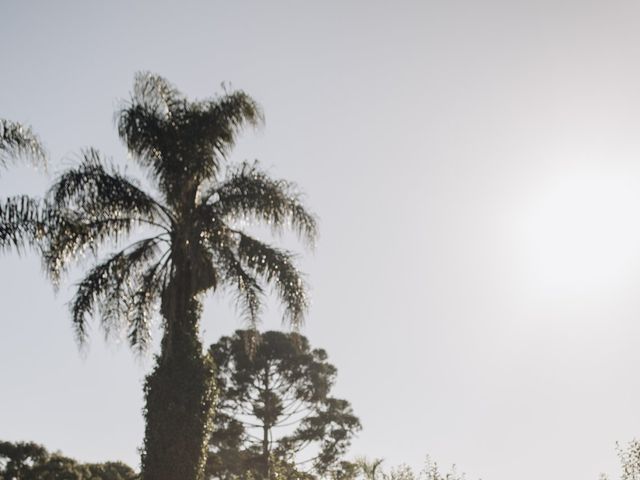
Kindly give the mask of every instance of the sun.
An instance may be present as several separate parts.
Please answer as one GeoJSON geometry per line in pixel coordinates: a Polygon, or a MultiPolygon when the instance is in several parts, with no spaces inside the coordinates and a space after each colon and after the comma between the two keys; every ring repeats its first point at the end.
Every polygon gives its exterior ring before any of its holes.
{"type": "Polygon", "coordinates": [[[559,176],[550,181],[540,189],[538,194],[533,196],[524,218],[524,241],[528,271],[535,286],[559,292],[589,294],[618,287],[640,268],[640,185],[635,177],[618,173],[582,172],[559,176]]]}

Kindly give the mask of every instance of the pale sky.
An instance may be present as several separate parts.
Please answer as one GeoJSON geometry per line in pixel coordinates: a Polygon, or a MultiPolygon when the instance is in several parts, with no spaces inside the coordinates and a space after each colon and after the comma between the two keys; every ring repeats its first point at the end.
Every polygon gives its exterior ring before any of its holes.
{"type": "MultiPolygon", "coordinates": [[[[304,252],[299,260],[312,288],[313,304],[304,331],[314,346],[325,348],[339,372],[336,394],[351,401],[364,426],[350,453],[418,466],[427,454],[444,466],[454,463],[473,480],[597,479],[599,472],[619,473],[614,444],[640,436],[640,25],[640,3],[633,1],[548,0],[298,1],[110,1],[1,1],[0,6],[0,117],[31,124],[52,154],[49,175],[25,167],[0,172],[0,195],[43,192],[52,175],[89,144],[122,164],[128,161],[114,129],[113,111],[130,92],[135,71],[148,70],[164,75],[191,98],[215,95],[223,82],[247,91],[265,107],[266,127],[246,132],[232,160],[259,159],[273,176],[295,181],[306,194],[307,205],[320,216],[321,237],[314,252],[304,252]]],[[[90,347],[82,354],[76,348],[66,304],[72,295],[73,277],[55,296],[34,256],[0,256],[0,379],[0,439],[35,441],[84,461],[122,460],[136,467],[143,433],[141,385],[152,360],[139,360],[123,345],[105,344],[96,323],[90,347]]],[[[243,325],[225,297],[207,302],[203,320],[207,344],[243,325]]],[[[280,328],[280,313],[275,307],[264,317],[263,328],[280,328]]]]}

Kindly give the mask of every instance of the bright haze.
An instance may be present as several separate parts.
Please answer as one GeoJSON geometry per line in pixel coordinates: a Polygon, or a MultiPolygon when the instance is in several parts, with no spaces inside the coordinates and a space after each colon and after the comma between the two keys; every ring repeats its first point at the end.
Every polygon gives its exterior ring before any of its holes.
{"type": "MultiPolygon", "coordinates": [[[[165,76],[192,99],[220,93],[222,84],[245,90],[264,106],[266,126],[258,131],[247,130],[230,160],[258,159],[272,176],[295,181],[306,194],[306,204],[319,215],[321,236],[314,252],[284,238],[288,246],[301,252],[300,262],[312,288],[313,304],[303,331],[314,345],[325,348],[339,372],[336,394],[351,401],[364,426],[350,453],[418,466],[427,454],[444,466],[455,463],[474,480],[596,479],[600,472],[619,473],[614,444],[640,435],[640,3],[633,1],[508,0],[163,2],[141,1],[83,2],[33,2],[6,0],[0,6],[0,117],[33,125],[52,157],[47,173],[23,166],[0,171],[0,195],[41,194],[57,171],[76,160],[81,147],[94,146],[123,167],[129,163],[115,131],[113,113],[131,89],[135,71],[148,70],[165,76]]],[[[89,346],[80,353],[75,343],[67,307],[76,274],[55,295],[35,256],[10,253],[0,256],[0,368],[1,374],[0,439],[31,440],[85,461],[122,460],[136,467],[143,434],[141,382],[152,365],[151,356],[139,360],[122,344],[105,343],[95,321],[89,346]]],[[[207,344],[244,325],[227,296],[207,301],[202,324],[207,344]]],[[[276,304],[263,316],[262,329],[282,328],[276,304]]]]}

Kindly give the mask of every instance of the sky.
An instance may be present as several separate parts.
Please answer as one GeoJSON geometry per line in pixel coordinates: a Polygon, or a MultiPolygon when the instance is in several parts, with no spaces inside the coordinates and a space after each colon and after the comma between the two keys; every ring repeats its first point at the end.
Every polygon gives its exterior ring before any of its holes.
{"type": "MultiPolygon", "coordinates": [[[[113,113],[132,88],[134,72],[148,70],[165,76],[191,98],[206,98],[222,91],[222,84],[247,91],[265,108],[266,126],[245,132],[230,160],[258,160],[274,177],[292,180],[305,192],[305,204],[320,217],[320,238],[313,252],[292,242],[311,288],[312,304],[303,332],[314,346],[326,349],[339,374],[334,394],[350,401],[364,427],[349,453],[418,467],[427,454],[444,467],[454,463],[472,480],[594,479],[601,473],[619,474],[615,447],[640,435],[640,163],[640,3],[632,1],[550,0],[296,1],[111,1],[3,1],[0,5],[0,116],[33,126],[51,154],[47,172],[21,166],[0,172],[0,195],[42,194],[57,172],[76,161],[81,147],[94,146],[123,167],[131,163],[115,132],[113,113]]],[[[122,460],[136,467],[143,434],[142,383],[153,357],[137,358],[122,342],[105,342],[95,321],[89,346],[80,352],[74,340],[68,309],[76,274],[55,293],[34,256],[5,253],[0,258],[0,439],[34,441],[84,461],[122,460]]],[[[244,326],[228,297],[216,295],[207,301],[202,321],[205,343],[244,326]]],[[[275,305],[263,317],[263,329],[282,329],[281,311],[275,305]]]]}

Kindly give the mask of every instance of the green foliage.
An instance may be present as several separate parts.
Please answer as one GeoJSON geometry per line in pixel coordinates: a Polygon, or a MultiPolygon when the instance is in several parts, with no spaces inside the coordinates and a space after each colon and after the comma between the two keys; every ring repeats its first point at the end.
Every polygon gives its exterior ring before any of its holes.
{"type": "Polygon", "coordinates": [[[30,442],[19,442],[13,443],[0,441],[0,480],[134,480],[138,478],[135,472],[128,466],[120,462],[93,463],[83,464],[57,453],[49,453],[43,446],[30,442]]]}
{"type": "Polygon", "coordinates": [[[355,462],[356,468],[351,473],[349,480],[445,480],[465,480],[465,475],[457,472],[454,465],[449,473],[442,473],[437,464],[427,457],[425,464],[420,471],[416,471],[406,465],[397,466],[385,471],[382,465],[383,461],[381,459],[369,460],[365,458],[360,458],[355,462]]]}
{"type": "Polygon", "coordinates": [[[97,316],[107,334],[125,331],[131,347],[141,352],[148,347],[155,312],[159,309],[162,318],[163,338],[155,369],[146,381],[146,434],[142,462],[144,478],[151,480],[201,480],[214,397],[211,360],[202,353],[199,328],[202,294],[226,288],[236,292],[238,304],[250,323],[256,325],[267,287],[272,287],[283,303],[285,319],[296,326],[301,323],[308,305],[306,285],[294,264],[293,254],[261,242],[238,229],[239,220],[249,219],[268,224],[276,232],[289,226],[310,244],[316,236],[316,220],[303,206],[293,183],[271,179],[254,164],[222,168],[243,127],[260,125],[263,115],[257,103],[243,91],[227,92],[216,98],[191,102],[162,77],[148,73],[137,74],[131,97],[117,113],[118,131],[132,158],[146,170],[153,188],[144,191],[137,180],[122,173],[94,149],[84,150],[80,163],[60,174],[43,200],[15,196],[0,203],[0,248],[24,249],[31,246],[41,253],[46,271],[56,285],[70,266],[90,255],[96,262],[79,282],[71,306],[71,315],[79,343],[86,341],[89,320],[97,316]]]}
{"type": "Polygon", "coordinates": [[[359,420],[354,416],[349,402],[329,396],[338,371],[328,362],[325,350],[311,348],[307,339],[302,334],[271,331],[260,334],[253,331],[238,330],[232,337],[224,337],[211,347],[210,352],[217,366],[218,406],[214,421],[215,428],[211,440],[211,452],[207,472],[213,478],[240,478],[250,473],[257,478],[316,478],[348,466],[341,459],[350,444],[352,436],[361,428],[359,420]]]}

